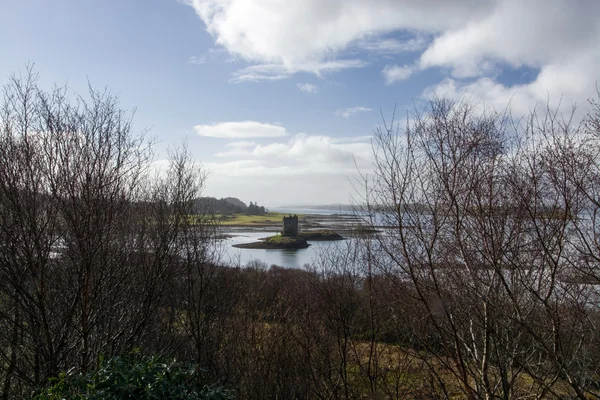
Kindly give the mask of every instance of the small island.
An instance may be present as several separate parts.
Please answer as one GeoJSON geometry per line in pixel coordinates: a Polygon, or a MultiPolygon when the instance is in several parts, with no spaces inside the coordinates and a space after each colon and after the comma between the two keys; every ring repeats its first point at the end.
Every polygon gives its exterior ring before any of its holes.
{"type": "Polygon", "coordinates": [[[233,245],[233,247],[239,248],[254,249],[299,249],[306,248],[310,246],[307,242],[305,238],[301,236],[290,236],[277,235],[268,237],[263,240],[256,242],[240,244],[233,245]]]}
{"type": "Polygon", "coordinates": [[[283,233],[277,235],[264,238],[257,242],[232,245],[233,247],[251,249],[301,249],[309,247],[307,240],[316,241],[324,241],[343,240],[342,236],[335,232],[330,230],[326,230],[304,231],[300,232],[298,228],[298,219],[297,215],[285,217],[283,217],[283,233]]]}

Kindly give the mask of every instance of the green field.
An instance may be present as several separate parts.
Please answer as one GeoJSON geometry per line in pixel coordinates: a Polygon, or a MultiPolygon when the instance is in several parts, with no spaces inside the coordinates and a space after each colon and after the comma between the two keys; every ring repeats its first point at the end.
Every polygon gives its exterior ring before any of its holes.
{"type": "MultiPolygon", "coordinates": [[[[256,215],[235,214],[233,215],[221,216],[218,218],[219,222],[223,225],[248,226],[253,226],[276,225],[281,224],[283,216],[288,215],[284,213],[273,212],[269,212],[262,216],[256,215]]],[[[302,215],[297,215],[300,217],[302,215]]]]}

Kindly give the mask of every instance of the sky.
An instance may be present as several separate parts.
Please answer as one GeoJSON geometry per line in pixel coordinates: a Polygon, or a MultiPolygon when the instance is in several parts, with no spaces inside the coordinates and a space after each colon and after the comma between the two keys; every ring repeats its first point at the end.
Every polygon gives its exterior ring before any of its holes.
{"type": "Polygon", "coordinates": [[[395,108],[400,119],[416,105],[435,95],[472,101],[491,107],[510,108],[517,116],[547,103],[566,111],[575,104],[584,112],[589,98],[595,97],[600,73],[600,0],[147,0],[0,0],[0,83],[32,62],[42,85],[67,84],[73,93],[86,94],[88,82],[94,87],[107,88],[120,96],[120,107],[135,111],[135,129],[155,138],[157,163],[166,158],[169,150],[185,142],[196,160],[208,173],[204,196],[235,197],[270,207],[297,205],[348,203],[357,198],[356,178],[372,169],[372,133],[383,118],[390,119],[395,108]]]}

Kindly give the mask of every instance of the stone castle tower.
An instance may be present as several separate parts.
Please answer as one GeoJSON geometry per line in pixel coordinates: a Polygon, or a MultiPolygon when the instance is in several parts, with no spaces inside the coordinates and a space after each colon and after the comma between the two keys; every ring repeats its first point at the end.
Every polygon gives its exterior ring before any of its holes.
{"type": "Polygon", "coordinates": [[[297,236],[299,231],[298,228],[298,219],[297,215],[291,216],[291,215],[287,217],[283,216],[283,236],[297,236]]]}

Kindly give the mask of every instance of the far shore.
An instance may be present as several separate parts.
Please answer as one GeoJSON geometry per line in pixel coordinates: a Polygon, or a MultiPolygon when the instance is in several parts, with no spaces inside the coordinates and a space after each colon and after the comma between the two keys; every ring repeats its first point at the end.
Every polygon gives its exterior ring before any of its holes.
{"type": "MultiPolygon", "coordinates": [[[[339,240],[345,237],[351,237],[361,234],[367,234],[376,233],[379,231],[366,230],[363,225],[360,217],[352,214],[334,214],[330,215],[314,214],[297,214],[302,235],[307,236],[309,240],[313,241],[318,240],[339,240]],[[338,235],[338,237],[322,234],[325,232],[332,232],[338,235]]],[[[277,212],[269,212],[264,215],[254,215],[236,214],[229,216],[223,216],[220,220],[221,230],[225,233],[246,232],[250,231],[257,232],[282,232],[282,218],[289,214],[277,212]]]]}

